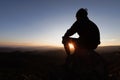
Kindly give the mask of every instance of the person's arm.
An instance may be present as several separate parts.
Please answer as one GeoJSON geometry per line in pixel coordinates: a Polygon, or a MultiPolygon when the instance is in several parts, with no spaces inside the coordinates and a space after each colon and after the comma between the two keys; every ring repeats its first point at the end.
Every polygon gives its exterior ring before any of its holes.
{"type": "Polygon", "coordinates": [[[67,37],[66,38],[71,36],[76,33],[77,29],[77,22],[75,22],[71,27],[71,28],[67,30],[63,37],[67,37]]]}
{"type": "Polygon", "coordinates": [[[76,33],[77,28],[76,30],[77,25],[76,27],[76,21],[71,27],[71,28],[67,30],[67,31],[62,38],[62,42],[66,51],[67,55],[70,55],[70,50],[68,44],[69,36],[74,35],[72,34],[76,33]]]}
{"type": "Polygon", "coordinates": [[[70,36],[71,36],[77,32],[77,24],[78,26],[77,21],[70,27],[72,28],[68,29],[62,38],[62,42],[63,44],[67,42],[70,36]]]}

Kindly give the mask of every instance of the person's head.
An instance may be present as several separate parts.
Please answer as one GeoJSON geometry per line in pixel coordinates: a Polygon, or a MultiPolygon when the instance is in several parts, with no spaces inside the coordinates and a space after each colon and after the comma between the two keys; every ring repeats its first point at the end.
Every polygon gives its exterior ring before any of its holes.
{"type": "Polygon", "coordinates": [[[85,18],[87,17],[88,13],[86,8],[84,8],[86,9],[82,8],[78,10],[76,14],[76,18],[78,19],[85,18]]]}

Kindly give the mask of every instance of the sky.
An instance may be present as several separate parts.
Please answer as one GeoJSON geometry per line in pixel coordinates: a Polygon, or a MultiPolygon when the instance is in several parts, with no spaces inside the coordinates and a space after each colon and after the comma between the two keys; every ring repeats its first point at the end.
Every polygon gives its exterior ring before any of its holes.
{"type": "MultiPolygon", "coordinates": [[[[62,46],[61,40],[62,42],[62,37],[66,31],[68,29],[69,29],[76,20],[75,15],[79,8],[87,8],[88,10],[88,16],[98,27],[100,31],[101,37],[101,42],[100,46],[119,45],[120,45],[120,9],[119,11],[120,5],[120,0],[0,0],[0,46],[46,46],[50,45],[51,46],[62,46]]],[[[77,35],[73,36],[75,37],[79,36],[77,35]]]]}

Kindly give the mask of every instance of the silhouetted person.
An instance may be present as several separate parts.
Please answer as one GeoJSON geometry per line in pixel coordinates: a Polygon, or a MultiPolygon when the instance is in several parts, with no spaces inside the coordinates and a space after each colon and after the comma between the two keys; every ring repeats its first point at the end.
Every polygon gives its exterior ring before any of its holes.
{"type": "MultiPolygon", "coordinates": [[[[63,38],[67,38],[71,36],[76,33],[79,33],[77,34],[81,37],[78,38],[79,44],[80,46],[88,49],[96,49],[97,47],[100,43],[100,34],[98,28],[95,23],[94,23],[90,20],[89,19],[87,15],[88,15],[87,10],[82,8],[76,13],[76,19],[77,19],[73,25],[72,25],[70,29],[68,29],[64,36],[63,37],[63,38]]],[[[64,41],[63,42],[64,44],[64,41]]]]}
{"type": "Polygon", "coordinates": [[[69,51],[68,47],[66,46],[65,45],[70,38],[72,40],[75,45],[76,50],[75,51],[73,55],[71,56],[68,56],[67,58],[66,64],[71,66],[70,67],[72,68],[68,69],[69,70],[67,76],[68,76],[71,78],[66,77],[66,80],[80,80],[78,79],[83,80],[106,80],[107,78],[107,72],[105,70],[105,66],[104,61],[100,55],[99,55],[94,51],[100,43],[100,33],[98,28],[96,24],[91,21],[88,17],[88,14],[87,9],[81,8],[81,10],[80,8],[76,14],[76,19],[75,23],[71,26],[71,28],[67,30],[67,31],[63,37],[63,39],[62,43],[63,43],[65,47],[65,49],[68,54],[69,55],[70,52],[69,51]],[[78,39],[73,39],[69,37],[73,35],[74,34],[77,33],[78,33],[79,37],[78,39]],[[74,77],[71,77],[72,75],[74,77]]]}

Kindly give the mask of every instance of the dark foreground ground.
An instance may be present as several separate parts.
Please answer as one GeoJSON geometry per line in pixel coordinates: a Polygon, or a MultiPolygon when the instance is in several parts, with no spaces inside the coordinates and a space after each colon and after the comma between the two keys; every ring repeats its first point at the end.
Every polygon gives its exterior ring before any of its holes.
{"type": "MultiPolygon", "coordinates": [[[[57,49],[41,50],[37,49],[36,51],[35,49],[33,50],[30,49],[26,50],[10,48],[0,48],[0,80],[47,80],[48,76],[48,72],[55,69],[56,68],[61,66],[65,61],[66,55],[63,49],[57,49]]],[[[97,52],[108,62],[109,72],[109,76],[113,78],[113,80],[120,80],[120,46],[112,47],[102,47],[97,49],[97,52]]]]}

